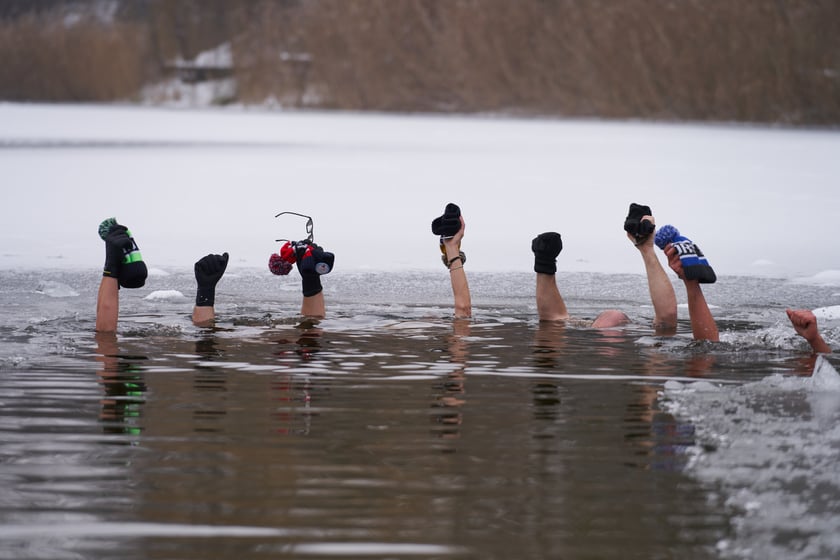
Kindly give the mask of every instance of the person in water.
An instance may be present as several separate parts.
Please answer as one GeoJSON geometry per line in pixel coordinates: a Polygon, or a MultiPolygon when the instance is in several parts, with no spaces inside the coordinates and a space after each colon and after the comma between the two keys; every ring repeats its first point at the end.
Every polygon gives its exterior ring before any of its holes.
{"type": "Polygon", "coordinates": [[[144,285],[148,274],[147,268],[143,260],[136,242],[127,227],[117,223],[115,219],[111,218],[101,223],[99,229],[100,236],[105,242],[106,255],[103,273],[98,292],[96,314],[95,330],[99,332],[112,332],[116,331],[119,312],[119,291],[121,287],[132,289],[140,288],[144,285]]]}
{"type": "Polygon", "coordinates": [[[456,319],[466,319],[471,317],[471,296],[465,269],[466,255],[461,249],[461,243],[465,234],[465,221],[459,207],[452,203],[448,203],[443,215],[432,220],[432,232],[440,237],[441,258],[445,267],[449,270],[450,280],[454,303],[454,314],[456,319]]]}
{"type": "MultiPolygon", "coordinates": [[[[649,207],[633,203],[630,208],[624,227],[627,237],[640,253],[645,269],[649,291],[654,311],[653,327],[658,335],[669,335],[676,333],[677,321],[677,301],[673,286],[655,252],[654,245],[655,222],[649,207]]],[[[556,281],[556,259],[563,247],[560,234],[555,232],[544,232],[532,240],[532,249],[535,259],[534,270],[536,274],[536,300],[539,319],[543,321],[569,320],[570,315],[556,281]]],[[[669,257],[669,264],[676,274],[684,281],[689,301],[689,311],[694,339],[718,341],[718,332],[697,280],[686,278],[676,247],[671,243],[664,245],[665,254],[669,257]]],[[[613,328],[630,322],[629,316],[619,310],[611,309],[601,313],[590,323],[593,328],[613,328]]]]}
{"type": "MultiPolygon", "coordinates": [[[[303,295],[300,314],[305,317],[319,319],[325,317],[326,311],[321,276],[331,271],[334,264],[334,254],[325,251],[319,246],[310,241],[288,242],[281,249],[280,254],[273,254],[269,262],[269,268],[274,274],[287,275],[294,263],[301,277],[303,295]]],[[[199,326],[212,326],[215,320],[215,287],[225,272],[229,257],[228,253],[220,254],[208,254],[195,263],[194,268],[197,286],[196,301],[192,316],[193,323],[199,326]]]]}
{"type": "Polygon", "coordinates": [[[664,246],[664,252],[668,259],[669,266],[684,283],[687,299],[689,315],[693,338],[697,340],[719,341],[719,331],[704,296],[701,286],[704,280],[693,277],[686,269],[684,258],[676,244],[667,242],[664,246]]]}
{"type": "MultiPolygon", "coordinates": [[[[125,226],[115,223],[102,235],[106,245],[106,259],[97,299],[95,331],[100,332],[116,332],[119,314],[119,287],[138,288],[145,284],[147,270],[143,260],[130,262],[129,254],[135,253],[139,255],[137,244],[125,226]]],[[[323,318],[325,314],[325,303],[320,276],[330,271],[334,263],[334,255],[311,242],[288,243],[290,251],[283,252],[281,267],[287,274],[294,263],[301,276],[303,297],[300,311],[303,316],[313,318],[323,318]]],[[[229,253],[208,254],[197,261],[194,266],[196,282],[196,298],[191,320],[198,326],[212,326],[215,320],[215,290],[227,267],[229,253]]],[[[273,272],[278,268],[276,257],[280,259],[280,255],[273,255],[269,265],[273,272]]]]}
{"type": "Polygon", "coordinates": [[[786,313],[796,333],[807,341],[811,347],[814,353],[831,353],[832,349],[824,340],[819,331],[816,317],[812,311],[804,309],[797,310],[787,309],[786,313]]]}

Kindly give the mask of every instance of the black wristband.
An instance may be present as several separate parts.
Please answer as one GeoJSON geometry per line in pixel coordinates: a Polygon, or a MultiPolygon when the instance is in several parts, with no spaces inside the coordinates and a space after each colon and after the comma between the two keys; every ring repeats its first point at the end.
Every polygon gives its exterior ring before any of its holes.
{"type": "Polygon", "coordinates": [[[312,297],[323,291],[320,279],[320,275],[316,273],[305,273],[301,274],[302,280],[302,292],[305,297],[312,297]]]}
{"type": "Polygon", "coordinates": [[[105,263],[103,267],[103,276],[116,278],[119,277],[125,252],[118,246],[106,243],[106,254],[105,263]]]}
{"type": "Polygon", "coordinates": [[[540,259],[535,259],[534,271],[538,273],[553,275],[556,274],[556,259],[540,259]]]}
{"type": "Polygon", "coordinates": [[[210,307],[214,306],[215,294],[215,285],[211,286],[198,286],[196,297],[196,307],[210,307]]]}

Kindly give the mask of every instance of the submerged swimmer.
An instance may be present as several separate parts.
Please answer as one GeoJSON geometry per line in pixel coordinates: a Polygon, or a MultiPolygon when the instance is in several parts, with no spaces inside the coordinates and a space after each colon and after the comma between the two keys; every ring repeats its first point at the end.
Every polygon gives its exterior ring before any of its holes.
{"type": "MultiPolygon", "coordinates": [[[[283,254],[290,269],[294,262],[301,277],[303,295],[300,313],[304,317],[318,319],[325,318],[326,309],[321,277],[332,269],[335,255],[323,251],[321,247],[311,242],[297,242],[289,245],[291,253],[283,254]],[[309,265],[309,260],[321,264],[319,259],[313,259],[312,254],[324,256],[329,263],[326,272],[318,272],[324,268],[309,265]]],[[[208,254],[195,263],[194,268],[197,286],[196,301],[192,316],[193,323],[198,326],[212,326],[215,319],[215,287],[225,272],[229,256],[227,252],[222,254],[208,254]]],[[[274,254],[269,264],[273,273],[276,269],[275,262],[279,255],[274,254]]]]}
{"type": "MultiPolygon", "coordinates": [[[[321,276],[331,271],[334,263],[334,254],[324,251],[321,247],[310,241],[287,242],[281,250],[281,255],[273,254],[268,265],[274,274],[287,274],[294,263],[301,277],[303,295],[300,313],[305,317],[319,319],[325,317],[326,311],[321,276]]],[[[192,317],[193,323],[198,326],[212,326],[215,319],[215,287],[225,272],[229,256],[227,252],[222,254],[208,254],[195,263],[194,268],[197,286],[196,301],[192,317]]]]}
{"type": "Polygon", "coordinates": [[[99,227],[99,235],[104,240],[106,254],[103,274],[98,292],[97,301],[95,330],[99,332],[112,332],[116,331],[119,312],[119,291],[121,286],[130,289],[142,287],[145,283],[148,274],[146,266],[141,257],[136,241],[126,226],[117,223],[113,217],[102,222],[99,227]]]}
{"type": "MultiPolygon", "coordinates": [[[[673,286],[655,252],[654,241],[655,222],[649,207],[633,203],[630,207],[624,226],[628,238],[640,253],[645,269],[651,301],[654,308],[653,326],[657,334],[664,335],[675,334],[677,325],[677,301],[673,286]]],[[[570,316],[556,281],[556,260],[563,247],[560,234],[555,232],[544,232],[532,240],[532,248],[535,258],[534,270],[536,274],[536,299],[538,314],[541,321],[569,320],[570,316]]],[[[717,330],[697,281],[686,279],[678,255],[675,263],[670,255],[676,252],[670,244],[665,249],[671,268],[684,281],[689,299],[689,311],[694,339],[718,341],[717,330]]],[[[599,314],[590,325],[595,328],[611,328],[627,324],[631,321],[624,312],[611,308],[599,314]]]]}
{"type": "Polygon", "coordinates": [[[466,256],[461,249],[461,245],[465,232],[465,222],[459,207],[452,203],[448,203],[445,209],[444,214],[432,221],[432,232],[440,237],[440,246],[443,263],[449,271],[454,303],[454,314],[456,319],[466,319],[471,317],[471,295],[465,269],[466,256]]]}
{"type": "Polygon", "coordinates": [[[812,311],[803,309],[797,310],[787,309],[786,313],[796,333],[807,341],[811,347],[814,353],[831,353],[832,349],[825,341],[819,332],[816,317],[812,311]]]}
{"type": "MultiPolygon", "coordinates": [[[[136,288],[144,285],[147,275],[145,263],[126,257],[134,251],[138,252],[137,245],[127,228],[114,222],[102,237],[106,244],[106,260],[97,299],[95,331],[99,332],[112,333],[117,330],[119,311],[119,287],[136,288]]],[[[320,276],[333,268],[334,256],[310,241],[291,244],[292,252],[285,257],[290,269],[292,264],[296,265],[301,278],[303,296],[300,313],[307,318],[323,318],[326,313],[324,296],[320,276]],[[329,263],[326,270],[323,262],[329,263]]],[[[198,326],[213,326],[215,319],[215,290],[226,269],[229,258],[228,253],[205,255],[194,264],[196,283],[196,298],[192,316],[193,323],[198,326]]]]}

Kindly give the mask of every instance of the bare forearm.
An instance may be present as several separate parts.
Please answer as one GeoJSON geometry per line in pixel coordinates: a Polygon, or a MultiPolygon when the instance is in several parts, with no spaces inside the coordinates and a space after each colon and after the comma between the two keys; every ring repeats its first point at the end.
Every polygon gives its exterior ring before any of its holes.
{"type": "Polygon", "coordinates": [[[663,267],[659,261],[651,244],[641,249],[643,260],[645,267],[651,301],[655,311],[654,326],[658,328],[669,329],[675,329],[677,322],[677,302],[675,292],[672,284],[663,267]]]}
{"type": "Polygon", "coordinates": [[[193,323],[197,326],[209,326],[213,324],[215,319],[215,312],[213,306],[195,306],[193,311],[192,318],[193,323]]]}
{"type": "Polygon", "coordinates": [[[449,268],[449,272],[454,302],[454,310],[456,318],[471,318],[471,296],[463,261],[457,258],[460,254],[460,250],[457,244],[453,242],[446,242],[445,247],[447,261],[451,263],[449,268]]]}
{"type": "Polygon", "coordinates": [[[323,293],[322,291],[312,296],[304,297],[301,306],[301,315],[308,317],[321,318],[325,317],[325,301],[323,293]]]}
{"type": "Polygon", "coordinates": [[[543,321],[565,320],[569,317],[566,305],[559,291],[554,275],[538,273],[536,283],[536,301],[539,319],[543,321]]]}
{"type": "Polygon", "coordinates": [[[695,340],[700,340],[719,341],[719,333],[717,327],[698,282],[694,281],[685,281],[688,303],[689,312],[693,336],[695,340]]]}
{"type": "Polygon", "coordinates": [[[100,284],[97,300],[96,317],[96,323],[95,328],[97,332],[116,332],[119,313],[119,286],[117,278],[111,277],[103,277],[100,284]]]}
{"type": "Polygon", "coordinates": [[[821,335],[817,334],[816,336],[806,340],[812,348],[815,353],[831,353],[832,351],[831,347],[824,340],[821,335]]]}

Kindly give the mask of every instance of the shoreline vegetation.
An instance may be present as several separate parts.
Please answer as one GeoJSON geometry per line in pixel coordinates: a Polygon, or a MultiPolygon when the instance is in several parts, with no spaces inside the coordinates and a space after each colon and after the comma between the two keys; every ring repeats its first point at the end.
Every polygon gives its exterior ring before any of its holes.
{"type": "Polygon", "coordinates": [[[226,84],[211,102],[353,111],[444,113],[502,113],[519,116],[587,117],[665,121],[702,121],[836,127],[840,122],[840,4],[834,0],[739,0],[553,0],[305,0],[139,0],[135,1],[9,0],[0,7],[0,99],[8,101],[97,102],[156,100],[149,93],[156,84],[226,84]]]}

